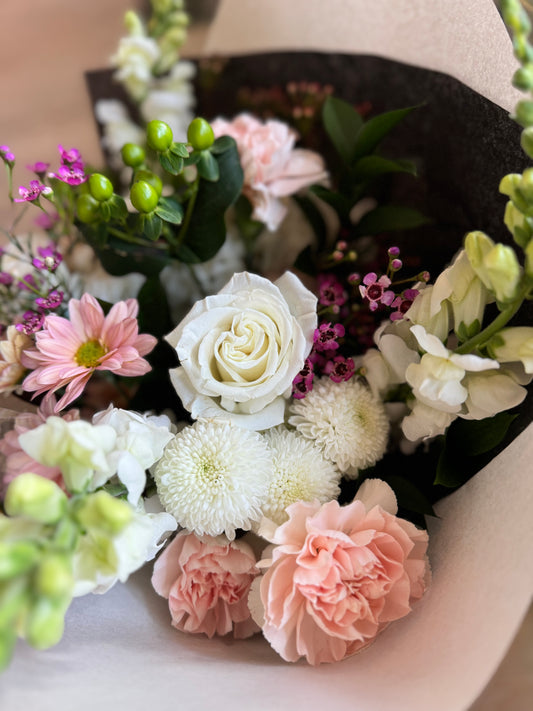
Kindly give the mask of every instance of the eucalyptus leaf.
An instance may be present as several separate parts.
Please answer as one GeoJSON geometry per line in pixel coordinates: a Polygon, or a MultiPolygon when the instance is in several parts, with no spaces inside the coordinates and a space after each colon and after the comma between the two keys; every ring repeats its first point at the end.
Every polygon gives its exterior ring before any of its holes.
{"type": "Polygon", "coordinates": [[[140,215],[141,227],[144,237],[151,241],[156,241],[161,234],[162,228],[162,219],[153,212],[151,213],[140,215]]]}
{"type": "Polygon", "coordinates": [[[355,230],[356,235],[375,235],[384,232],[411,229],[430,223],[430,220],[419,211],[415,209],[401,206],[379,206],[373,210],[365,214],[358,223],[355,230]]]}
{"type": "Polygon", "coordinates": [[[168,150],[173,154],[183,158],[187,158],[189,156],[189,152],[187,146],[188,145],[184,143],[174,142],[168,150]]]}
{"type": "Polygon", "coordinates": [[[230,149],[234,146],[234,139],[229,136],[219,136],[215,141],[209,150],[215,155],[221,154],[230,149]]]}
{"type": "Polygon", "coordinates": [[[128,210],[126,204],[124,200],[121,196],[114,194],[110,200],[109,200],[111,216],[114,220],[123,221],[127,218],[128,214],[128,210]]]}
{"type": "Polygon", "coordinates": [[[329,96],[323,104],[322,117],[325,129],[339,155],[348,165],[351,161],[356,147],[356,138],[363,124],[363,121],[360,115],[351,105],[344,101],[335,97],[329,96]]]}

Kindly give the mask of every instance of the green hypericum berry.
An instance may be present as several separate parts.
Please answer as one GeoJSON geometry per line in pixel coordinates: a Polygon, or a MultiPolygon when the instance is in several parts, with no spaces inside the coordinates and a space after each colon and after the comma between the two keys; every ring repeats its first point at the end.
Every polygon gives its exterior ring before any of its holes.
{"type": "Polygon", "coordinates": [[[137,211],[143,213],[151,213],[157,206],[159,199],[157,192],[148,182],[140,180],[134,183],[131,188],[130,193],[130,197],[132,204],[137,211]]]}
{"type": "Polygon", "coordinates": [[[148,170],[141,169],[135,172],[135,181],[143,181],[151,185],[156,191],[159,197],[160,197],[162,193],[163,185],[161,178],[157,175],[148,170]]]}
{"type": "Polygon", "coordinates": [[[157,120],[151,120],[147,126],[147,140],[149,147],[158,152],[164,152],[169,149],[173,141],[173,136],[171,128],[165,122],[157,120]]]}
{"type": "Polygon", "coordinates": [[[89,178],[88,183],[89,191],[92,197],[99,202],[103,202],[109,199],[113,194],[113,186],[110,180],[105,176],[98,173],[94,173],[89,178]]]}
{"type": "Polygon", "coordinates": [[[533,125],[533,101],[529,100],[523,100],[518,102],[515,112],[515,118],[523,127],[527,127],[533,125]]]}
{"type": "Polygon", "coordinates": [[[533,158],[533,127],[530,126],[523,131],[521,135],[521,146],[525,153],[531,158],[533,158]]]}
{"type": "Polygon", "coordinates": [[[187,139],[194,149],[200,151],[208,149],[213,145],[215,138],[213,130],[210,124],[204,118],[196,117],[189,125],[187,132],[187,139]]]}
{"type": "Polygon", "coordinates": [[[91,223],[97,219],[99,212],[100,203],[96,200],[88,193],[84,193],[78,197],[76,204],[77,215],[80,221],[84,223],[91,223]]]}
{"type": "Polygon", "coordinates": [[[122,159],[125,165],[135,168],[143,164],[145,160],[145,151],[140,145],[133,143],[126,143],[121,150],[122,159]]]}

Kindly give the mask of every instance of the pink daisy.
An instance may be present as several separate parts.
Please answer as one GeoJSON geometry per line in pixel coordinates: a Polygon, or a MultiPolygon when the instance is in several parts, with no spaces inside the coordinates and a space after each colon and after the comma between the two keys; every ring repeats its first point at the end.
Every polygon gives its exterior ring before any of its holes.
{"type": "Polygon", "coordinates": [[[116,303],[106,317],[97,300],[89,294],[84,294],[80,300],[71,299],[69,303],[69,320],[52,314],[46,317],[41,331],[35,335],[36,349],[24,351],[23,364],[33,370],[23,382],[23,390],[34,391],[36,396],[48,392],[47,397],[60,388],[66,387],[66,391],[53,410],[58,412],[78,397],[83,391],[94,370],[108,370],[117,375],[128,376],[141,376],[151,369],[149,363],[142,357],[152,350],[158,340],[152,336],[138,333],[137,319],[138,303],[134,298],[116,303]]]}

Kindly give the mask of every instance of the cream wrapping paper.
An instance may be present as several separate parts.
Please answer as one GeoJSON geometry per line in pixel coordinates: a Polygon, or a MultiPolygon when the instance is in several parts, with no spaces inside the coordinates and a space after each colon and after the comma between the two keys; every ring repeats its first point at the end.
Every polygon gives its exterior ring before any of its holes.
{"type": "MultiPolygon", "coordinates": [[[[34,707],[42,711],[90,710],[98,706],[136,709],[178,707],[185,711],[228,710],[280,711],[301,707],[311,711],[332,707],[339,711],[466,711],[489,680],[513,638],[529,604],[533,588],[533,527],[530,520],[533,503],[533,429],[532,425],[464,487],[438,505],[439,519],[430,520],[432,587],[410,616],[390,626],[369,649],[345,662],[313,668],[283,663],[262,638],[237,642],[182,635],[171,628],[166,604],[149,587],[150,564],[124,585],[118,585],[104,596],[90,596],[76,600],[68,614],[65,637],[59,645],[46,652],[37,652],[20,643],[12,667],[0,679],[0,708],[15,711],[34,707]]],[[[207,43],[207,53],[237,54],[293,49],[375,54],[449,73],[508,110],[512,108],[518,96],[508,82],[515,66],[510,42],[491,0],[371,0],[224,0],[207,43]]]]}

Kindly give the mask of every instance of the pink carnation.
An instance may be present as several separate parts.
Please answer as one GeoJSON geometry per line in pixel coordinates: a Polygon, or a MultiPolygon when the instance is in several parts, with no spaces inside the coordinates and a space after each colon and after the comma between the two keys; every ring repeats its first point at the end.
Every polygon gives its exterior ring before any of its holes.
{"type": "Polygon", "coordinates": [[[134,298],[116,303],[106,317],[97,300],[89,294],[84,294],[80,300],[70,299],[69,304],[69,320],[52,314],[45,318],[42,330],[35,335],[37,349],[25,350],[22,359],[23,365],[33,370],[23,381],[23,390],[35,391],[36,395],[47,393],[47,397],[60,388],[66,387],[66,391],[55,407],[56,412],[64,408],[82,393],[91,375],[97,370],[108,370],[118,375],[131,377],[143,375],[151,369],[149,363],[142,357],[152,350],[157,341],[152,335],[138,334],[138,303],[134,298]]]}
{"type": "Polygon", "coordinates": [[[286,214],[286,208],[280,198],[292,195],[303,188],[327,178],[323,160],[317,153],[303,149],[293,149],[298,135],[286,124],[276,120],[269,120],[263,123],[250,115],[243,113],[230,122],[218,118],[211,124],[216,137],[227,135],[235,139],[244,172],[244,183],[243,192],[253,205],[253,218],[266,224],[269,230],[276,230],[286,214]]]}
{"type": "MultiPolygon", "coordinates": [[[[405,616],[411,609],[411,603],[422,596],[428,575],[426,553],[428,538],[426,532],[419,530],[411,523],[397,517],[375,503],[375,496],[370,509],[360,499],[342,507],[335,500],[325,504],[297,502],[288,507],[289,520],[268,535],[263,529],[260,533],[276,544],[270,554],[273,559],[259,562],[259,567],[270,566],[265,575],[253,585],[250,602],[256,621],[260,615],[256,614],[257,603],[264,616],[263,633],[276,651],[287,661],[296,661],[303,656],[312,664],[337,661],[355,653],[372,642],[378,633],[391,622],[405,616]]],[[[385,483],[378,482],[389,491],[389,502],[383,502],[389,511],[396,509],[393,492],[385,483]],[[395,506],[389,506],[391,496],[395,506]]]]}
{"type": "Polygon", "coordinates": [[[232,631],[235,638],[246,638],[260,630],[251,618],[247,603],[248,592],[253,579],[258,573],[255,556],[250,546],[241,540],[230,542],[222,536],[199,538],[194,534],[182,530],[165,550],[155,563],[152,584],[158,594],[168,599],[173,626],[182,631],[193,633],[204,633],[210,638],[214,635],[225,635],[232,631]]]}

